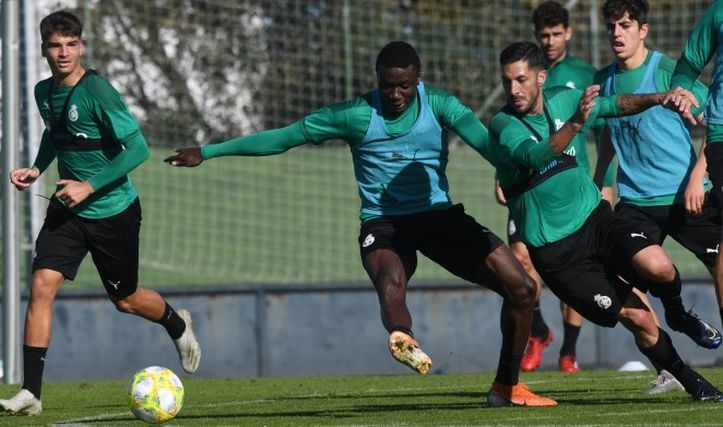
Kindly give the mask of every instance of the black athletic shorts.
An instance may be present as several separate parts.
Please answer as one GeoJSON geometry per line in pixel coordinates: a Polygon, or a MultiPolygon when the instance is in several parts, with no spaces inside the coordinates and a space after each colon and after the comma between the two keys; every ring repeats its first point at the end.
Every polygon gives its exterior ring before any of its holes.
{"type": "Polygon", "coordinates": [[[376,249],[391,249],[399,256],[404,266],[407,278],[411,278],[417,266],[417,250],[453,274],[474,283],[476,272],[490,253],[504,243],[501,239],[466,213],[462,204],[458,204],[446,209],[429,211],[417,214],[394,216],[384,216],[366,221],[361,225],[359,242],[362,259],[376,249]]]}
{"type": "Polygon", "coordinates": [[[658,243],[639,235],[638,229],[615,216],[608,202],[602,200],[600,205],[592,212],[582,227],[571,235],[559,241],[540,247],[528,247],[533,264],[549,288],[555,293],[558,298],[589,320],[601,326],[612,327],[617,323],[616,317],[625,303],[633,287],[618,279],[618,275],[622,276],[630,283],[646,291],[648,282],[638,276],[631,262],[633,255],[644,248],[658,243]]]}
{"type": "Polygon", "coordinates": [[[122,298],[134,293],[138,284],[139,238],[141,219],[141,206],[138,198],[122,212],[113,216],[101,219],[90,219],[81,217],[73,213],[52,197],[44,223],[36,242],[33,264],[33,270],[50,269],[62,273],[69,281],[74,279],[80,264],[86,254],[90,252],[103,284],[108,294],[122,298]]]}
{"type": "Polygon", "coordinates": [[[707,192],[701,215],[691,215],[686,212],[684,203],[679,203],[669,206],[641,207],[622,201],[615,206],[615,214],[627,222],[639,228],[641,233],[661,245],[668,235],[691,252],[708,267],[714,268],[719,244],[721,240],[720,209],[714,196],[707,192]]]}
{"type": "MultiPolygon", "coordinates": [[[[711,195],[718,201],[720,206],[723,206],[723,142],[718,142],[710,143],[710,142],[706,145],[704,153],[706,157],[708,176],[712,183],[711,195]]],[[[723,235],[721,235],[719,240],[723,241],[723,235]]]]}

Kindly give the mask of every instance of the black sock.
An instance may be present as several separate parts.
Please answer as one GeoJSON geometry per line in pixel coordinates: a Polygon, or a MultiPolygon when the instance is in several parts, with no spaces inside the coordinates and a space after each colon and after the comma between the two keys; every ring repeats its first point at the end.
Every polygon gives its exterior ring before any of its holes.
{"type": "Polygon", "coordinates": [[[23,347],[24,371],[24,380],[22,388],[26,389],[32,393],[37,399],[41,399],[41,387],[45,361],[45,357],[47,352],[47,347],[33,347],[25,345],[23,347]]]}
{"type": "Polygon", "coordinates": [[[581,327],[570,324],[566,322],[563,322],[564,330],[564,338],[560,352],[560,356],[571,355],[576,355],[576,345],[580,331],[581,327]]]}
{"type": "Polygon", "coordinates": [[[676,312],[685,311],[682,302],[681,294],[682,286],[679,272],[676,266],[675,268],[675,275],[672,282],[663,283],[649,282],[649,290],[652,295],[659,298],[667,313],[669,311],[676,312]]]}
{"type": "Polygon", "coordinates": [[[501,350],[497,373],[495,378],[495,382],[501,384],[510,386],[515,385],[519,382],[519,374],[522,355],[518,355],[506,354],[501,350]]]}
{"type": "Polygon", "coordinates": [[[410,328],[409,328],[402,326],[395,326],[391,328],[390,334],[395,331],[398,331],[406,334],[413,338],[414,338],[414,336],[410,328]]]}
{"type": "Polygon", "coordinates": [[[186,325],[184,321],[167,302],[164,301],[166,305],[164,313],[162,317],[157,322],[165,328],[172,339],[175,340],[181,337],[184,331],[185,331],[186,325]]]}
{"type": "Polygon", "coordinates": [[[535,302],[534,308],[532,325],[531,330],[531,336],[538,338],[546,338],[549,332],[549,329],[544,320],[541,313],[540,305],[539,300],[535,302]]]}
{"type": "Polygon", "coordinates": [[[658,327],[659,335],[659,339],[653,346],[646,348],[638,347],[643,354],[650,359],[651,363],[657,368],[664,369],[671,373],[684,387],[690,393],[698,383],[696,381],[699,376],[682,361],[674,347],[668,334],[658,327]]]}

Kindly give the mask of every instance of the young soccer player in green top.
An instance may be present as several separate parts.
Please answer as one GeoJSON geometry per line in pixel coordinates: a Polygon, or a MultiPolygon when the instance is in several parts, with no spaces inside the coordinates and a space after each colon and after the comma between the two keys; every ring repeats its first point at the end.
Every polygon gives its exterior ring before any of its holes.
{"type": "MultiPolygon", "coordinates": [[[[633,286],[648,290],[662,300],[669,324],[698,324],[699,320],[684,310],[680,295],[680,276],[661,276],[646,262],[650,254],[663,249],[648,239],[628,239],[637,230],[612,214],[610,203],[601,200],[600,191],[589,176],[577,166],[576,159],[567,152],[574,138],[583,137],[586,123],[591,123],[598,117],[606,118],[634,114],[656,105],[673,105],[682,97],[693,97],[681,89],[663,93],[598,97],[599,86],[590,86],[584,91],[559,87],[545,92],[542,88],[546,75],[543,53],[534,43],[520,42],[506,47],[500,54],[501,77],[508,104],[490,120],[490,159],[496,167],[499,181],[522,239],[528,246],[533,264],[551,290],[562,300],[590,321],[602,326],[613,327],[619,322],[633,333],[638,349],[655,364],[672,373],[695,400],[723,400],[723,394],[680,359],[668,335],[656,325],[649,309],[632,290],[633,286]]],[[[695,341],[701,340],[701,328],[682,328],[695,341]]],[[[693,119],[687,111],[686,119],[693,119]]]]}
{"type": "MultiPolygon", "coordinates": [[[[604,135],[598,169],[604,171],[610,158],[606,153],[617,154],[618,160],[617,184],[620,201],[615,207],[616,216],[639,228],[635,236],[642,234],[660,245],[669,235],[703,262],[714,278],[717,246],[721,236],[720,211],[712,197],[705,191],[704,182],[706,163],[704,155],[696,156],[689,125],[673,112],[661,107],[655,107],[635,115],[606,120],[608,130],[604,135]]],[[[595,75],[595,83],[600,85],[603,94],[663,92],[669,90],[675,61],[662,53],[648,48],[645,41],[650,30],[647,20],[649,6],[647,0],[607,0],[602,7],[603,17],[607,25],[609,42],[616,60],[595,75]]],[[[668,372],[658,369],[659,375],[647,393],[658,393],[682,388],[668,372]]],[[[675,275],[673,263],[661,250],[647,261],[659,267],[662,274],[675,275]]],[[[700,345],[709,348],[717,348],[721,343],[721,338],[713,329],[709,329],[710,337],[700,345]]],[[[698,81],[691,90],[702,105],[708,94],[708,89],[698,81]]],[[[721,283],[716,283],[715,289],[720,305],[721,283]]],[[[695,108],[692,113],[698,117],[702,108],[695,108]]]]}
{"type": "Polygon", "coordinates": [[[47,61],[53,76],[38,83],[35,89],[36,101],[46,127],[33,167],[12,170],[10,181],[20,190],[26,190],[56,158],[59,174],[56,191],[51,197],[45,221],[36,242],[33,264],[33,278],[26,316],[23,352],[24,380],[21,391],[11,398],[0,401],[0,408],[11,413],[34,415],[41,413],[41,385],[46,353],[50,341],[52,325],[52,304],[64,279],[73,280],[82,259],[90,252],[108,296],[119,311],[134,314],[160,324],[165,328],[177,348],[184,370],[191,373],[196,371],[200,360],[201,350],[191,327],[191,315],[185,310],[174,311],[157,292],[138,286],[138,247],[141,218],[141,208],[137,192],[127,174],[148,157],[149,149],[137,122],[128,109],[121,95],[104,79],[81,64],[83,50],[82,25],[77,17],[67,12],[54,12],[40,22],[43,55],[47,61]]]}
{"type": "Polygon", "coordinates": [[[406,304],[407,285],[417,266],[417,250],[458,277],[491,289],[503,297],[501,329],[503,337],[497,373],[487,403],[494,406],[505,405],[552,406],[556,401],[535,395],[519,380],[519,365],[529,333],[535,285],[500,239],[464,212],[464,207],[451,201],[445,172],[448,154],[446,130],[454,132],[484,157],[488,154],[487,130],[470,110],[447,92],[422,82],[420,60],[414,48],[403,41],[388,43],[379,53],[376,64],[378,88],[352,100],[325,107],[284,128],[269,130],[214,144],[181,149],[165,160],[174,166],[196,166],[215,157],[231,155],[252,156],[280,154],[294,147],[309,143],[317,144],[330,139],[343,139],[350,147],[361,203],[361,227],[358,241],[363,265],[376,289],[381,307],[382,322],[389,335],[388,345],[393,357],[420,373],[426,374],[432,366],[431,359],[421,350],[412,331],[412,318],[406,304]]]}

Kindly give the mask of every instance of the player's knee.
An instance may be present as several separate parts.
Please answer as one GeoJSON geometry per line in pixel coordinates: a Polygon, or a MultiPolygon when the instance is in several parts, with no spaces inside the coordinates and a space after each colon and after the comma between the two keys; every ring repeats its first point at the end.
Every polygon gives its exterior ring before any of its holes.
{"type": "Polygon", "coordinates": [[[653,333],[651,332],[657,329],[651,312],[644,308],[632,307],[625,307],[619,314],[618,319],[629,329],[635,333],[644,332],[653,333]]]}
{"type": "Polygon", "coordinates": [[[111,296],[111,300],[115,307],[117,311],[124,313],[135,313],[135,304],[133,296],[136,294],[132,294],[124,297],[117,297],[111,296]]]}
{"type": "Polygon", "coordinates": [[[649,279],[663,283],[673,281],[676,273],[674,265],[668,256],[661,256],[659,257],[655,257],[647,261],[645,265],[645,272],[649,279]]]}
{"type": "Polygon", "coordinates": [[[515,286],[509,287],[510,301],[516,306],[523,308],[529,308],[534,306],[536,291],[536,283],[529,275],[525,274],[520,279],[516,280],[515,286]]]}

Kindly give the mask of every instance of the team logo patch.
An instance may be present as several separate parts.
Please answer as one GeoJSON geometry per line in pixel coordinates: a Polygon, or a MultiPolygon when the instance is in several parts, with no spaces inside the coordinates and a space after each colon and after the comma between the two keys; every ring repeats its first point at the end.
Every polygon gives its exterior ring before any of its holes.
{"type": "Polygon", "coordinates": [[[513,220],[511,218],[508,223],[508,235],[512,236],[513,235],[516,233],[516,226],[513,220]]]}
{"type": "Polygon", "coordinates": [[[556,131],[557,130],[558,130],[566,123],[558,118],[555,118],[554,123],[556,131]]]}
{"type": "Polygon", "coordinates": [[[594,301],[596,302],[598,306],[604,309],[609,309],[612,304],[611,298],[607,296],[604,296],[600,294],[596,294],[594,297],[594,301]]]}
{"type": "Polygon", "coordinates": [[[370,232],[365,238],[361,246],[365,248],[368,247],[375,242],[375,237],[370,232]]]}
{"type": "Polygon", "coordinates": [[[73,122],[77,121],[79,117],[78,108],[76,104],[71,105],[68,115],[69,120],[73,122]]]}
{"type": "Polygon", "coordinates": [[[573,81],[569,81],[564,85],[570,88],[575,89],[576,87],[575,83],[573,81]]]}

